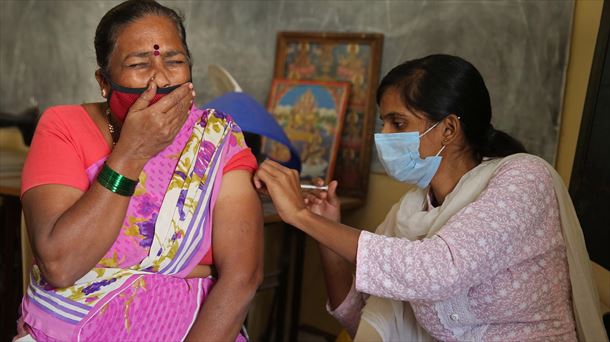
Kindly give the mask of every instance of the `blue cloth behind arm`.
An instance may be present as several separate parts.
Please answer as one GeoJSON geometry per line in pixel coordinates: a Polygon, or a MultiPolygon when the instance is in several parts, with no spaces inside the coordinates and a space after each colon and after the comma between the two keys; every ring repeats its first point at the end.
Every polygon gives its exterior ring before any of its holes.
{"type": "Polygon", "coordinates": [[[274,140],[284,145],[290,150],[291,156],[287,162],[282,162],[283,165],[301,171],[301,163],[298,151],[292,145],[282,128],[275,119],[269,112],[250,96],[242,92],[230,92],[214,99],[202,107],[207,108],[213,108],[231,115],[243,131],[260,135],[274,140]]]}

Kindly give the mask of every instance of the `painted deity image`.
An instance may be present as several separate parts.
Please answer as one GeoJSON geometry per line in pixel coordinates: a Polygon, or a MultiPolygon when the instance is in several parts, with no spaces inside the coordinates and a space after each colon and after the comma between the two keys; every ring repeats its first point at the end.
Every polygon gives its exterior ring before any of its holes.
{"type": "MultiPolygon", "coordinates": [[[[269,106],[269,110],[284,129],[286,134],[299,153],[302,163],[301,178],[305,181],[310,181],[316,178],[327,180],[332,177],[339,144],[339,138],[342,130],[349,89],[349,83],[311,82],[304,82],[284,80],[275,80],[269,106]]],[[[270,158],[281,161],[287,161],[291,153],[284,146],[271,140],[264,140],[262,151],[270,158]]]]}
{"type": "Polygon", "coordinates": [[[369,85],[367,77],[370,66],[371,46],[364,44],[321,44],[298,42],[299,43],[288,44],[286,54],[286,74],[288,79],[303,80],[339,81],[345,81],[351,84],[351,93],[347,107],[347,115],[341,138],[341,152],[338,158],[335,176],[343,181],[343,185],[357,184],[361,176],[360,160],[361,156],[363,129],[363,119],[367,106],[367,90],[369,85]]]}

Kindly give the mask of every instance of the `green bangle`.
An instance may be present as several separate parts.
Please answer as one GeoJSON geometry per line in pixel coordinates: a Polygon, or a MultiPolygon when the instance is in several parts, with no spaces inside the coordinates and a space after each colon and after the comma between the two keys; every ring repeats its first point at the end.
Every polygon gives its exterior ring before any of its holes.
{"type": "Polygon", "coordinates": [[[107,189],[113,192],[123,196],[131,196],[134,194],[136,186],[139,181],[130,179],[120,174],[113,170],[105,163],[97,177],[97,181],[103,186],[107,189]]]}

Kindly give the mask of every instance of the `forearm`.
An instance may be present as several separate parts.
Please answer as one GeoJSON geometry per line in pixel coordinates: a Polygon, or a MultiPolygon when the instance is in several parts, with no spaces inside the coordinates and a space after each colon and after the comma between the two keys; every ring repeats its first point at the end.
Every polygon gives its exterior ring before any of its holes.
{"type": "Polygon", "coordinates": [[[56,279],[60,274],[62,279],[53,285],[64,287],[72,284],[92,268],[103,256],[111,246],[117,236],[127,208],[128,198],[117,198],[122,196],[113,194],[96,183],[77,203],[60,217],[48,235],[37,238],[35,242],[40,259],[40,265],[44,274],[56,279]]]}
{"type": "MultiPolygon", "coordinates": [[[[61,287],[69,286],[89,271],[104,255],[115,241],[122,224],[130,198],[113,193],[95,181],[88,190],[66,210],[54,220],[47,222],[30,222],[37,233],[33,235],[32,241],[38,263],[46,279],[54,286],[61,287]],[[40,228],[40,226],[51,224],[49,228],[40,228]]],[[[112,164],[109,160],[109,165],[118,172],[130,174],[130,178],[142,168],[136,165],[124,166],[119,163],[112,164]]],[[[37,205],[24,206],[24,210],[37,205]]]]}
{"type": "Polygon", "coordinates": [[[321,257],[323,273],[330,307],[333,311],[344,301],[350,290],[353,280],[354,267],[346,260],[328,248],[320,244],[318,245],[321,257]]]}
{"type": "Polygon", "coordinates": [[[249,279],[222,279],[222,276],[212,289],[204,303],[201,310],[186,339],[188,341],[234,341],[238,334],[247,314],[248,308],[258,286],[258,278],[252,277],[249,279]]]}
{"type": "Polygon", "coordinates": [[[338,223],[313,213],[307,210],[301,210],[289,223],[303,231],[321,244],[328,248],[346,261],[351,264],[355,264],[358,245],[358,241],[361,231],[357,229],[338,223]]]}

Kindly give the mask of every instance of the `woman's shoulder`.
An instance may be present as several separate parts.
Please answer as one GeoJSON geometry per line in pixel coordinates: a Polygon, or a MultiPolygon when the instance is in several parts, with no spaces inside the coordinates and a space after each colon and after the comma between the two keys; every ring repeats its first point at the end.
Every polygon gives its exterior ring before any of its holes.
{"type": "Polygon", "coordinates": [[[493,176],[494,179],[501,178],[510,178],[515,180],[522,179],[537,180],[540,184],[545,183],[551,184],[551,171],[553,168],[550,164],[540,157],[530,154],[524,153],[520,153],[503,158],[493,176]]]}
{"type": "Polygon", "coordinates": [[[47,108],[43,113],[43,115],[58,117],[69,115],[77,115],[81,116],[88,115],[86,111],[82,105],[70,104],[64,105],[55,105],[47,108]]]}
{"type": "Polygon", "coordinates": [[[500,169],[518,169],[526,171],[529,170],[540,170],[545,169],[546,171],[549,167],[553,168],[549,163],[540,157],[532,154],[526,153],[519,153],[517,154],[511,155],[503,158],[501,162],[500,169]]]}
{"type": "Polygon", "coordinates": [[[101,132],[86,108],[87,105],[58,105],[49,107],[44,111],[37,126],[35,134],[35,140],[49,142],[48,138],[58,140],[68,143],[83,154],[88,156],[91,154],[96,157],[103,155],[108,153],[108,147],[101,132]]]}
{"type": "Polygon", "coordinates": [[[60,125],[66,127],[77,123],[80,124],[84,120],[89,119],[89,116],[85,109],[80,105],[56,105],[47,108],[40,117],[39,125],[46,126],[56,126],[60,125]]]}

